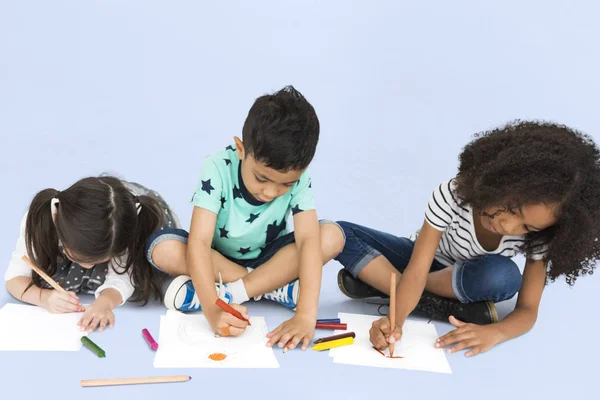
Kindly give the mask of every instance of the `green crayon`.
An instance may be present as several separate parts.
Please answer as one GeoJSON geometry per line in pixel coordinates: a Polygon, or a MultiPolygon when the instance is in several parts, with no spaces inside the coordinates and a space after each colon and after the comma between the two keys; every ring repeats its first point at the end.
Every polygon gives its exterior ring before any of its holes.
{"type": "Polygon", "coordinates": [[[84,337],[81,337],[81,341],[86,348],[87,348],[95,354],[100,358],[102,358],[106,357],[105,351],[98,346],[86,336],[82,336],[84,337]]]}

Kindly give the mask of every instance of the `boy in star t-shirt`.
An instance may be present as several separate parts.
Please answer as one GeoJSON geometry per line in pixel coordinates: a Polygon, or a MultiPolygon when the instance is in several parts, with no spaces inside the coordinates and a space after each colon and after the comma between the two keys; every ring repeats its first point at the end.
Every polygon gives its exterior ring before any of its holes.
{"type": "Polygon", "coordinates": [[[168,308],[184,311],[202,310],[213,330],[220,335],[237,336],[245,331],[248,323],[225,312],[214,304],[218,297],[229,303],[247,318],[245,307],[238,306],[251,298],[272,300],[296,311],[295,315],[269,334],[269,346],[279,341],[279,346],[291,349],[301,342],[304,350],[314,335],[323,265],[342,250],[343,244],[334,230],[340,229],[334,222],[319,221],[316,214],[310,177],[306,171],[314,156],[319,137],[319,122],[313,106],[294,87],[288,86],[273,94],[259,97],[252,106],[243,127],[242,138],[234,137],[234,143],[204,159],[197,186],[191,201],[194,205],[190,233],[176,229],[163,229],[148,241],[146,256],[154,266],[171,275],[179,275],[169,286],[165,295],[165,303],[168,308]],[[294,233],[288,229],[288,216],[293,213],[294,233]]]}

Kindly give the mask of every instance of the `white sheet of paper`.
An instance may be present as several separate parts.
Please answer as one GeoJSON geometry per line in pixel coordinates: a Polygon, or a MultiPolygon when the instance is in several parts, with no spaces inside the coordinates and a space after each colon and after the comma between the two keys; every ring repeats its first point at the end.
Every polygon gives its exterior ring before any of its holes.
{"type": "Polygon", "coordinates": [[[267,326],[264,317],[251,317],[250,324],[245,333],[237,337],[216,337],[205,318],[203,314],[185,314],[175,311],[169,310],[165,316],[161,316],[161,320],[158,340],[159,346],[155,356],[154,368],[278,368],[279,364],[274,354],[273,349],[266,346],[267,326]],[[223,361],[210,360],[209,356],[215,353],[221,353],[227,356],[223,361]]]}
{"type": "Polygon", "coordinates": [[[347,324],[347,331],[336,331],[336,334],[351,331],[356,333],[354,344],[336,348],[330,350],[330,355],[335,363],[387,368],[394,368],[427,371],[452,374],[451,369],[443,349],[438,349],[433,346],[438,335],[434,325],[419,321],[407,320],[403,326],[403,335],[400,343],[395,345],[394,356],[400,356],[404,358],[387,358],[374,349],[369,339],[369,330],[373,322],[382,317],[376,316],[356,314],[339,313],[338,317],[347,324]]]}
{"type": "Polygon", "coordinates": [[[36,306],[7,303],[0,311],[0,351],[77,351],[82,347],[81,337],[88,336],[87,332],[82,332],[77,324],[81,318],[82,313],[53,314],[42,308],[36,306]]]}

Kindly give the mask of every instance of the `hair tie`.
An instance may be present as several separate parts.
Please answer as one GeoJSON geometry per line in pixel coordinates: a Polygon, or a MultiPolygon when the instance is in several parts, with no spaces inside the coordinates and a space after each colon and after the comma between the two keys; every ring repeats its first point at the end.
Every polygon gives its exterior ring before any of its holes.
{"type": "Polygon", "coordinates": [[[59,199],[56,197],[55,197],[51,199],[51,214],[52,216],[56,215],[58,209],[59,199]]]}
{"type": "Polygon", "coordinates": [[[135,204],[136,209],[137,213],[137,215],[139,215],[141,211],[142,206],[137,196],[135,196],[136,203],[135,204]]]}

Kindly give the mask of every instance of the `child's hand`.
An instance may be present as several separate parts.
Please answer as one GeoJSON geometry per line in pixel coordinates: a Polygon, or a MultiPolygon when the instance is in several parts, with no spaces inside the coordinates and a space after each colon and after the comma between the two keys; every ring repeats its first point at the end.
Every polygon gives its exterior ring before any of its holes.
{"type": "MultiPolygon", "coordinates": [[[[245,332],[248,325],[248,323],[219,308],[213,313],[206,315],[208,321],[210,325],[217,334],[221,336],[238,336],[245,332]]],[[[230,304],[230,306],[242,314],[243,317],[248,320],[247,308],[243,306],[235,304],[230,304]]]]}
{"type": "Polygon", "coordinates": [[[471,347],[471,350],[465,353],[465,356],[473,356],[489,350],[501,341],[501,335],[495,325],[485,325],[485,326],[462,322],[450,315],[449,322],[458,328],[438,338],[435,347],[440,348],[457,343],[446,351],[451,353],[471,347]]]}
{"type": "Polygon", "coordinates": [[[82,311],[82,306],[78,297],[74,292],[67,292],[67,294],[57,290],[51,289],[43,289],[41,295],[41,300],[40,305],[52,313],[67,313],[82,311]]]}
{"type": "Polygon", "coordinates": [[[296,315],[289,320],[284,322],[269,334],[266,336],[270,338],[267,344],[270,347],[279,341],[278,345],[280,348],[285,346],[287,351],[293,349],[302,341],[302,350],[306,350],[314,334],[316,323],[316,318],[306,316],[297,313],[296,315]]]}
{"type": "Polygon", "coordinates": [[[402,336],[402,331],[401,326],[396,325],[393,332],[391,328],[389,319],[384,317],[374,322],[369,332],[370,334],[370,340],[374,347],[379,350],[383,350],[389,347],[389,344],[399,342],[402,336]]]}
{"type": "Polygon", "coordinates": [[[93,332],[99,325],[99,332],[103,331],[108,325],[111,329],[114,325],[115,318],[109,301],[104,298],[100,297],[90,305],[82,317],[78,324],[82,331],[93,332]]]}

